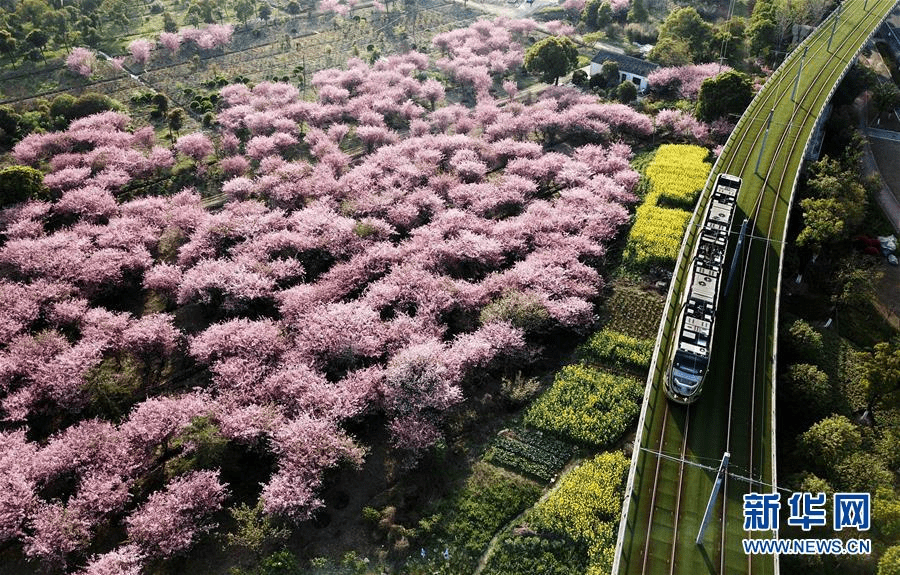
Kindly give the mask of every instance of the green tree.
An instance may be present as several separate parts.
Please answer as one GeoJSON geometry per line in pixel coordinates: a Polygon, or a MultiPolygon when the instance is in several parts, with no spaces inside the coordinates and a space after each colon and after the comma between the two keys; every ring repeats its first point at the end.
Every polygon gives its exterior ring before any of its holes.
{"type": "Polygon", "coordinates": [[[831,243],[843,238],[846,234],[845,222],[841,212],[843,207],[841,202],[833,198],[805,198],[800,203],[803,213],[803,222],[804,226],[797,238],[797,245],[811,247],[818,249],[823,245],[831,243]]]}
{"type": "MultiPolygon", "coordinates": [[[[797,238],[798,245],[809,246],[816,248],[846,238],[860,226],[865,218],[868,200],[866,190],[858,181],[854,166],[848,170],[841,163],[826,157],[811,166],[812,175],[808,181],[803,193],[807,197],[800,202],[803,213],[804,226],[797,238]]],[[[849,164],[856,163],[850,160],[849,164]]]]}
{"type": "MultiPolygon", "coordinates": [[[[42,0],[23,0],[19,3],[13,2],[16,16],[23,22],[31,23],[33,25],[39,22],[43,21],[46,12],[50,10],[50,6],[42,0]]],[[[9,4],[4,2],[4,5],[9,4]]]]}
{"type": "Polygon", "coordinates": [[[836,282],[836,292],[832,299],[843,306],[860,310],[865,310],[877,295],[875,287],[884,275],[882,271],[865,260],[857,256],[849,256],[840,262],[835,274],[836,282]]]}
{"type": "Polygon", "coordinates": [[[645,22],[649,19],[649,14],[643,3],[643,0],[633,0],[630,8],[627,13],[627,22],[645,22]]]}
{"type": "Polygon", "coordinates": [[[222,18],[222,13],[219,4],[214,0],[195,0],[190,6],[186,15],[194,16],[206,23],[214,23],[222,18]]]}
{"type": "Polygon", "coordinates": [[[16,65],[13,56],[16,52],[17,44],[16,38],[7,30],[0,30],[0,53],[7,57],[11,64],[16,65]]]}
{"type": "Polygon", "coordinates": [[[799,444],[801,452],[815,468],[825,473],[826,477],[834,477],[837,467],[841,463],[850,455],[858,450],[862,443],[862,435],[856,425],[844,416],[840,415],[833,415],[816,423],[800,436],[799,444]]]}
{"type": "Polygon", "coordinates": [[[587,73],[583,70],[579,69],[574,71],[572,75],[572,84],[576,86],[583,86],[587,84],[588,80],[587,73]]]}
{"type": "Polygon", "coordinates": [[[900,91],[891,80],[886,82],[876,82],[872,89],[871,100],[879,116],[879,117],[894,110],[896,107],[900,106],[900,91]]]}
{"type": "Polygon", "coordinates": [[[631,81],[626,80],[621,82],[616,89],[616,98],[622,103],[629,103],[635,100],[637,96],[637,86],[631,81]]]}
{"type": "Polygon", "coordinates": [[[885,399],[894,396],[900,389],[900,345],[896,340],[892,342],[884,342],[876,344],[871,352],[862,355],[864,369],[863,386],[866,392],[867,409],[874,418],[874,408],[885,399]]]}
{"type": "Polygon", "coordinates": [[[776,42],[775,37],[777,28],[776,19],[776,10],[772,0],[757,0],[752,13],[747,33],[750,45],[750,52],[754,55],[766,59],[776,42]]]}
{"type": "Polygon", "coordinates": [[[153,104],[159,112],[164,113],[168,110],[169,105],[169,101],[165,94],[161,93],[157,93],[153,95],[151,100],[153,104]]]}
{"type": "Polygon", "coordinates": [[[0,170],[0,207],[4,207],[31,199],[50,200],[51,196],[49,190],[43,183],[43,173],[31,167],[18,165],[13,165],[0,170]]]}
{"type": "Polygon", "coordinates": [[[164,31],[170,33],[175,33],[178,29],[178,25],[176,21],[171,14],[167,11],[162,13],[164,31]]]}
{"type": "Polygon", "coordinates": [[[169,111],[167,118],[170,140],[174,141],[173,132],[176,136],[183,126],[184,118],[184,110],[180,108],[175,108],[169,111]]]}
{"type": "Polygon", "coordinates": [[[102,40],[102,36],[98,27],[98,26],[92,24],[92,20],[89,18],[83,18],[79,20],[79,29],[83,41],[86,45],[94,47],[98,46],[102,40]]]}
{"type": "Polygon", "coordinates": [[[267,22],[271,16],[272,12],[268,4],[264,3],[259,6],[258,11],[258,17],[267,22]]]}
{"type": "Polygon", "coordinates": [[[747,43],[746,39],[747,31],[747,21],[743,18],[735,17],[717,26],[714,32],[713,46],[719,49],[724,48],[724,56],[726,61],[733,66],[741,66],[744,60],[747,56],[747,43]]]}
{"type": "Polygon", "coordinates": [[[234,5],[234,10],[237,18],[246,26],[248,20],[252,17],[256,10],[256,5],[254,0],[238,0],[234,5]]]}
{"type": "Polygon", "coordinates": [[[44,48],[49,40],[49,36],[42,29],[35,29],[28,33],[25,39],[27,43],[40,51],[42,57],[46,64],[46,58],[44,52],[44,48]]]}
{"type": "Polygon", "coordinates": [[[596,15],[595,26],[597,29],[604,28],[610,25],[613,20],[613,15],[611,5],[609,1],[603,1],[598,8],[596,15]]]}
{"type": "Polygon", "coordinates": [[[524,62],[527,71],[532,74],[541,76],[543,82],[558,84],[558,78],[573,70],[577,64],[578,54],[575,44],[568,38],[556,36],[551,36],[535,43],[526,52],[524,62]]]}
{"type": "Polygon", "coordinates": [[[831,404],[832,391],[827,374],[821,371],[817,366],[809,364],[794,364],[789,367],[785,375],[786,388],[783,394],[788,404],[793,408],[791,412],[796,413],[804,418],[807,425],[812,421],[816,421],[826,414],[831,404]]]}
{"type": "Polygon", "coordinates": [[[700,119],[710,122],[729,114],[741,115],[753,98],[753,88],[751,80],[746,74],[734,70],[730,70],[716,76],[703,81],[698,95],[697,114],[700,119]]]}
{"type": "Polygon", "coordinates": [[[9,146],[17,140],[19,136],[20,123],[21,117],[13,108],[7,105],[0,105],[0,146],[9,146]]]}
{"type": "Polygon", "coordinates": [[[620,81],[620,69],[618,63],[614,61],[608,60],[602,64],[600,73],[605,83],[602,87],[617,86],[620,81]]]}
{"type": "Polygon", "coordinates": [[[893,475],[886,467],[883,460],[877,455],[864,451],[857,451],[850,454],[836,465],[834,484],[843,491],[854,492],[874,492],[880,488],[891,488],[893,480],[893,475]]]}
{"type": "Polygon", "coordinates": [[[877,575],[900,575],[900,545],[896,545],[887,549],[882,556],[878,564],[878,568],[877,575]]]}
{"type": "Polygon", "coordinates": [[[261,501],[258,501],[255,507],[249,507],[245,502],[228,510],[236,526],[235,531],[226,534],[227,543],[231,546],[243,548],[251,552],[258,558],[262,556],[268,548],[277,543],[286,539],[290,534],[289,530],[274,523],[271,516],[265,513],[261,501]]]}
{"type": "Polygon", "coordinates": [[[660,37],[657,42],[647,55],[648,59],[658,64],[663,67],[670,67],[683,66],[691,64],[693,60],[689,44],[685,40],[668,37],[660,37]]]}
{"type": "Polygon", "coordinates": [[[47,16],[46,21],[52,31],[54,42],[58,45],[62,45],[68,50],[71,46],[71,24],[77,20],[77,10],[73,7],[67,5],[62,8],[51,12],[47,16]]]}
{"type": "Polygon", "coordinates": [[[102,0],[98,10],[99,14],[103,14],[103,18],[99,20],[100,25],[107,24],[112,25],[112,27],[119,30],[123,30],[127,29],[131,22],[129,11],[129,3],[125,0],[102,0]]]}
{"type": "Polygon", "coordinates": [[[872,523],[875,528],[883,540],[896,543],[900,543],[900,500],[892,488],[886,487],[876,490],[872,507],[872,523]]]}
{"type": "Polygon", "coordinates": [[[825,493],[829,496],[834,493],[834,488],[825,480],[811,473],[805,472],[802,475],[802,479],[800,485],[800,491],[803,491],[813,493],[825,493]]]}
{"type": "Polygon", "coordinates": [[[233,575],[300,575],[307,572],[302,568],[296,556],[287,550],[281,550],[270,555],[261,560],[258,564],[248,569],[243,569],[233,568],[233,575]]]}
{"type": "Polygon", "coordinates": [[[291,0],[287,5],[286,10],[289,14],[296,15],[300,13],[300,7],[299,3],[295,0],[291,0]]]}
{"type": "Polygon", "coordinates": [[[588,0],[582,10],[581,19],[590,29],[594,29],[598,28],[597,19],[598,11],[604,0],[588,0]]]}
{"type": "Polygon", "coordinates": [[[659,29],[659,42],[670,39],[676,42],[685,42],[690,52],[692,61],[698,62],[707,60],[711,54],[711,44],[713,37],[713,29],[711,25],[703,20],[695,8],[691,7],[682,7],[671,12],[659,29]]]}
{"type": "Polygon", "coordinates": [[[822,360],[823,344],[822,335],[812,327],[809,323],[801,319],[796,320],[788,327],[785,339],[789,356],[802,361],[810,363],[816,363],[822,360]]]}

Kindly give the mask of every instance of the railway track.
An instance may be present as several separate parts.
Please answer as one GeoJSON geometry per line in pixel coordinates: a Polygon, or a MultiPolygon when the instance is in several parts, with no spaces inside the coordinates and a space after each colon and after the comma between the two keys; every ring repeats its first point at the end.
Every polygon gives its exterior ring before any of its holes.
{"type": "MultiPolygon", "coordinates": [[[[750,491],[771,491],[775,478],[772,457],[775,332],[782,240],[802,155],[819,113],[860,47],[892,7],[889,1],[847,0],[830,50],[826,43],[837,15],[833,14],[783,64],[751,104],[711,174],[710,183],[718,173],[730,173],[745,179],[738,202],[739,209],[753,224],[745,250],[738,291],[724,304],[729,316],[716,334],[715,350],[732,348],[732,354],[718,354],[718,365],[711,369],[722,375],[705,385],[703,397],[691,407],[670,406],[661,388],[672,338],[665,338],[665,325],[673,327],[672,294],[660,333],[658,357],[651,369],[652,385],[641,421],[643,455],[635,458],[630,480],[634,482],[629,503],[637,512],[624,514],[616,565],[621,574],[726,573],[768,574],[778,571],[773,558],[744,555],[739,539],[749,536],[742,531],[742,495],[750,491]],[[719,508],[703,546],[696,547],[694,539],[714,475],[709,464],[727,450],[733,454],[731,466],[744,476],[740,480],[726,476],[719,500],[719,508]],[[802,58],[803,71],[794,104],[790,98],[802,58]],[[767,138],[764,131],[771,109],[776,119],[767,138]],[[869,9],[846,19],[851,10],[860,10],[865,3],[869,9]],[[799,55],[809,46],[805,59],[799,55]],[[623,535],[631,531],[630,543],[623,535]]],[[[686,278],[686,262],[681,262],[672,286],[686,278]]],[[[696,222],[705,205],[699,205],[688,234],[694,235],[696,222]]],[[[691,237],[681,250],[688,254],[691,237]]]]}

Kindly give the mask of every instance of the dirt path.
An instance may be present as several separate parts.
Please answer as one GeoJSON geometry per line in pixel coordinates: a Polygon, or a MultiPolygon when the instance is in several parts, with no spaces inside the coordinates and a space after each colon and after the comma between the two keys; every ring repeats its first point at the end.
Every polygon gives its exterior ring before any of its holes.
{"type": "Polygon", "coordinates": [[[536,503],[512,519],[498,531],[489,543],[478,563],[473,575],[480,575],[487,564],[502,536],[506,533],[507,529],[514,525],[529,511],[543,502],[560,487],[561,479],[567,475],[570,471],[585,461],[585,458],[575,458],[566,465],[563,469],[558,472],[557,477],[553,484],[539,499],[536,503]]]}

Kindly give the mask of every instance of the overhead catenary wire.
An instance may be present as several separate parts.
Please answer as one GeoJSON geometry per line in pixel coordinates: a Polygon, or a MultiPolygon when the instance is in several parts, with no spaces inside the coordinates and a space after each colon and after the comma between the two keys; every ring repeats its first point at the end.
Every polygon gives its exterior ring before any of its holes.
{"type": "MultiPolygon", "coordinates": [[[[653,455],[661,459],[668,460],[681,464],[687,465],[713,472],[717,471],[719,467],[708,465],[692,460],[641,447],[640,450],[653,455]]],[[[762,481],[761,479],[750,477],[729,471],[725,473],[731,478],[749,483],[772,488],[778,491],[789,493],[794,493],[794,490],[762,481]]]]}

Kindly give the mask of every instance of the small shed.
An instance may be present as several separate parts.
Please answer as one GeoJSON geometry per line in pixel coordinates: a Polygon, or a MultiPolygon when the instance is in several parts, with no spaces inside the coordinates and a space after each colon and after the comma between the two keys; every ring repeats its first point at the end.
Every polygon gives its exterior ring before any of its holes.
{"type": "Polygon", "coordinates": [[[600,73],[603,64],[607,61],[612,61],[618,64],[620,75],[620,82],[629,81],[633,82],[641,93],[647,90],[648,84],[648,78],[650,73],[658,68],[658,65],[645,60],[610,50],[602,49],[594,56],[590,64],[590,76],[600,73]]]}

